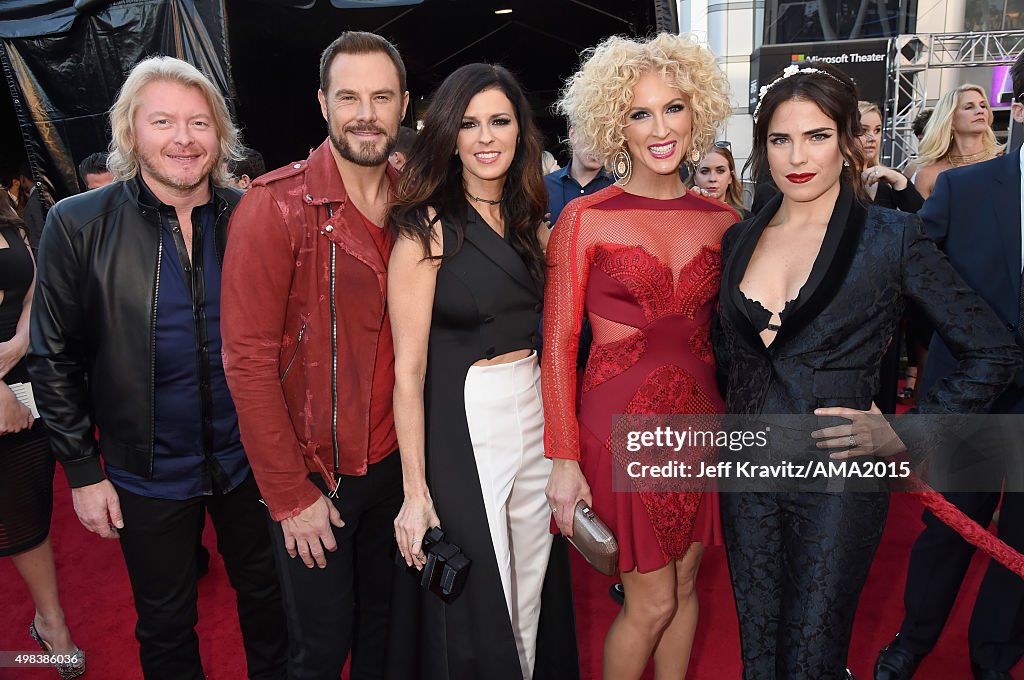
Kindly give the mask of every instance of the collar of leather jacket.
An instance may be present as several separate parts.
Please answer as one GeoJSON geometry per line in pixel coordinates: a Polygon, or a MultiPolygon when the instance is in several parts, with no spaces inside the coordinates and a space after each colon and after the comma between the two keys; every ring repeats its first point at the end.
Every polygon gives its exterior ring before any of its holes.
{"type": "MultiPolygon", "coordinates": [[[[124,189],[131,202],[137,206],[140,212],[144,215],[148,212],[158,212],[165,205],[152,192],[146,184],[139,173],[133,179],[124,182],[124,189]]],[[[225,187],[217,187],[211,183],[211,200],[215,207],[218,216],[224,208],[233,209],[240,199],[242,194],[241,190],[225,187]]]]}
{"type": "MultiPolygon", "coordinates": [[[[314,205],[345,203],[348,195],[332,150],[329,136],[322,144],[311,152],[309,158],[304,163],[300,162],[292,166],[298,171],[305,165],[306,173],[304,179],[304,195],[307,202],[314,205]]],[[[389,190],[392,200],[401,175],[386,161],[386,172],[390,185],[389,190]]]]}

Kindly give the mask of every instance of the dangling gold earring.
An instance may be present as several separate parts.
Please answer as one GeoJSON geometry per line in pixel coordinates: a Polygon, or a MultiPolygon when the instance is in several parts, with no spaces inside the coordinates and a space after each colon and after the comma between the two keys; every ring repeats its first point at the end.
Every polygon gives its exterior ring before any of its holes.
{"type": "Polygon", "coordinates": [[[693,147],[690,152],[690,161],[695,165],[701,161],[702,155],[700,149],[696,147],[693,147]]]}
{"type": "Polygon", "coordinates": [[[630,182],[632,167],[632,163],[630,155],[624,150],[620,150],[612,156],[612,172],[616,185],[623,186],[630,182]]]}

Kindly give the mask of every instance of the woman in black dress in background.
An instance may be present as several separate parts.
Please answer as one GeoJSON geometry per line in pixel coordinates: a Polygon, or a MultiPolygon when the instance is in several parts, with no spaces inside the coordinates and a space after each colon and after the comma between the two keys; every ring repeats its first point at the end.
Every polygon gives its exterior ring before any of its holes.
{"type": "Polygon", "coordinates": [[[37,610],[28,631],[44,651],[72,655],[71,660],[56,665],[61,678],[76,678],[85,673],[85,655],[72,641],[59,600],[55,566],[49,536],[53,496],[52,489],[55,460],[50,450],[45,424],[34,419],[30,410],[18,401],[10,386],[30,382],[23,359],[28,349],[29,320],[35,276],[35,266],[27,244],[24,225],[20,218],[0,212],[0,533],[0,556],[10,557],[25,582],[37,610]]]}
{"type": "MultiPolygon", "coordinates": [[[[859,101],[858,106],[860,115],[861,133],[858,139],[865,156],[865,168],[862,173],[865,193],[873,205],[915,214],[923,205],[924,200],[909,179],[898,171],[880,164],[883,119],[879,106],[871,102],[859,101]]],[[[884,414],[895,414],[896,409],[899,371],[899,359],[901,347],[899,339],[904,333],[898,333],[893,339],[880,365],[881,380],[879,389],[873,400],[884,414]]],[[[908,342],[907,388],[898,395],[905,399],[912,396],[917,376],[916,348],[908,342]]],[[[923,327],[926,338],[922,345],[927,347],[928,322],[912,307],[906,315],[904,323],[918,329],[923,327]]],[[[908,330],[906,336],[909,341],[921,333],[908,330]]]]}
{"type": "Polygon", "coordinates": [[[858,101],[861,127],[861,134],[858,138],[865,155],[865,168],[862,174],[867,196],[875,206],[915,213],[923,206],[924,200],[912,182],[900,172],[881,164],[880,159],[883,121],[880,107],[872,102],[858,101]]]}
{"type": "Polygon", "coordinates": [[[391,217],[398,233],[389,266],[388,302],[396,353],[395,421],[403,467],[405,502],[395,522],[397,544],[407,565],[421,569],[427,560],[421,546],[427,528],[441,526],[447,541],[461,548],[472,564],[462,593],[446,604],[431,592],[407,592],[418,582],[408,577],[397,585],[393,607],[392,653],[388,671],[391,678],[521,680],[531,678],[571,679],[578,676],[567,557],[564,544],[549,532],[550,513],[544,493],[552,463],[544,457],[539,365],[532,347],[540,316],[545,264],[542,246],[546,200],[540,168],[540,141],[527,101],[514,77],[503,67],[472,63],[453,72],[436,91],[406,166],[391,217]]]}

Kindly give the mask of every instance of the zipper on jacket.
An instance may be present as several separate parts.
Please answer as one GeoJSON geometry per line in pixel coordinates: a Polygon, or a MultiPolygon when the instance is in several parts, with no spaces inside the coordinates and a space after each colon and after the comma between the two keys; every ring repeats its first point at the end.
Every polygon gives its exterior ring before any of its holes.
{"type": "MultiPolygon", "coordinates": [[[[341,485],[337,483],[337,477],[340,466],[340,454],[338,442],[338,405],[337,376],[337,317],[335,292],[336,272],[336,245],[334,241],[329,239],[330,243],[330,305],[332,349],[331,389],[332,399],[332,436],[333,458],[335,481],[335,488],[331,495],[332,499],[336,497],[341,485]]],[[[327,206],[329,219],[333,217],[333,208],[329,203],[327,206]]]]}
{"type": "Polygon", "coordinates": [[[150,396],[151,402],[149,436],[149,477],[152,478],[155,460],[155,378],[156,356],[156,344],[155,340],[160,281],[160,276],[164,243],[162,224],[158,224],[158,249],[154,283],[154,290],[151,314],[150,337],[151,355],[150,396]]]}
{"type": "Polygon", "coordinates": [[[220,209],[214,221],[214,236],[215,256],[220,267],[223,268],[223,255],[226,248],[226,226],[225,229],[225,242],[222,243],[220,237],[220,224],[222,219],[228,211],[228,205],[221,199],[219,199],[220,204],[220,209]]]}
{"type": "Polygon", "coordinates": [[[306,327],[306,323],[304,322],[299,330],[296,341],[296,347],[283,372],[279,381],[283,383],[289,372],[296,358],[300,348],[300,343],[306,327]]]}

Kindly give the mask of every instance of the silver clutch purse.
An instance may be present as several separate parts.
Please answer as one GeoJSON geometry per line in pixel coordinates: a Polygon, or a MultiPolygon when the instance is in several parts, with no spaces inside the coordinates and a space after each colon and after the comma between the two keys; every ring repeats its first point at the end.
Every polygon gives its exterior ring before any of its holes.
{"type": "Polygon", "coordinates": [[[595,512],[581,500],[576,506],[573,519],[573,537],[567,537],[570,542],[593,567],[603,574],[610,576],[618,573],[619,559],[619,549],[616,539],[606,524],[597,516],[595,512]]]}

